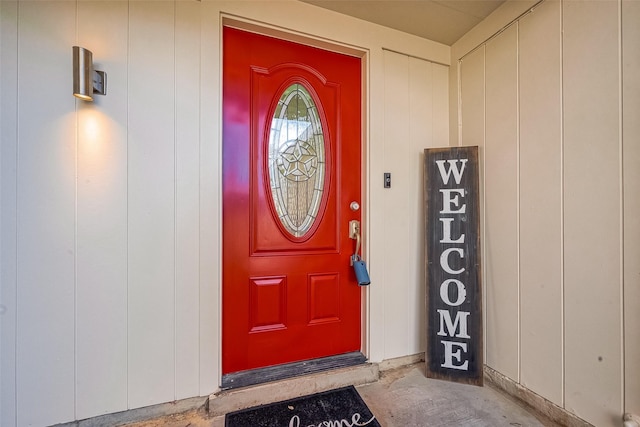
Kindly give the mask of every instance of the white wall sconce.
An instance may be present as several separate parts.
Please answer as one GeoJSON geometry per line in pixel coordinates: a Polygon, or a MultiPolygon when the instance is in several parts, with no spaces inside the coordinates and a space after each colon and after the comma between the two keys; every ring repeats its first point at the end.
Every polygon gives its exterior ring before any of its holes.
{"type": "Polygon", "coordinates": [[[73,95],[80,99],[87,101],[93,101],[93,94],[106,95],[106,72],[93,69],[92,52],[84,48],[77,46],[73,46],[73,95]]]}

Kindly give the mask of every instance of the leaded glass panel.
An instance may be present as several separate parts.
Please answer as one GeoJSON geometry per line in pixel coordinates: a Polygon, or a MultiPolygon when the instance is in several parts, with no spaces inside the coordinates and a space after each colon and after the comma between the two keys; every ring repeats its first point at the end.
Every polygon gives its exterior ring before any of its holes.
{"type": "Polygon", "coordinates": [[[303,85],[297,83],[288,87],[280,97],[271,122],[268,151],[269,173],[271,192],[278,217],[285,229],[294,237],[302,237],[311,229],[318,215],[325,185],[326,166],[324,136],[317,107],[309,92],[303,85]]]}

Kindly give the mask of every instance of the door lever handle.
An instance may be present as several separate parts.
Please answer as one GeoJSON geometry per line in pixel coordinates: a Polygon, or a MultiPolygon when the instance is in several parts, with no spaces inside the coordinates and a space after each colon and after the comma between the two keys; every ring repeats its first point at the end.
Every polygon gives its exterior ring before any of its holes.
{"type": "Polygon", "coordinates": [[[369,285],[371,283],[368,271],[367,270],[366,264],[359,255],[361,242],[360,227],[360,222],[356,220],[351,220],[349,223],[349,237],[356,240],[356,244],[355,253],[350,258],[350,264],[354,269],[355,274],[358,285],[363,286],[369,285]]]}
{"type": "Polygon", "coordinates": [[[350,239],[356,240],[356,246],[354,254],[350,258],[350,263],[352,267],[355,259],[359,258],[359,254],[361,242],[360,229],[360,222],[357,220],[351,220],[349,223],[349,235],[350,239]]]}

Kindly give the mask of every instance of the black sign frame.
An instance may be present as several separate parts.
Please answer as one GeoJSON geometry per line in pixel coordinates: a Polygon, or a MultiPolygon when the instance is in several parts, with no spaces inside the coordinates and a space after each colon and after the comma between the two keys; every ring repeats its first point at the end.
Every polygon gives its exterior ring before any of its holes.
{"type": "Polygon", "coordinates": [[[426,227],[425,243],[427,328],[426,377],[483,386],[483,332],[481,268],[478,146],[425,149],[425,205],[426,227]]]}

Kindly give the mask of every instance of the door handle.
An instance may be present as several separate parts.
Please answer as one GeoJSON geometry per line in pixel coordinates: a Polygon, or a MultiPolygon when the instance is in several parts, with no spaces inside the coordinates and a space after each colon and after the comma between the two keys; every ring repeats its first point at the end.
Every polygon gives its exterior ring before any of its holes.
{"type": "Polygon", "coordinates": [[[353,263],[356,258],[359,258],[359,254],[361,242],[360,229],[360,222],[357,220],[351,220],[349,223],[349,235],[350,239],[356,240],[356,247],[354,253],[350,259],[350,263],[353,267],[353,263]]]}
{"type": "Polygon", "coordinates": [[[349,223],[349,237],[356,240],[356,244],[355,253],[350,258],[350,264],[354,269],[355,274],[358,285],[365,286],[370,284],[370,278],[367,269],[366,263],[361,258],[359,254],[361,245],[360,224],[359,220],[351,220],[349,223]]]}

